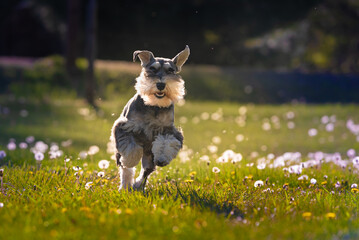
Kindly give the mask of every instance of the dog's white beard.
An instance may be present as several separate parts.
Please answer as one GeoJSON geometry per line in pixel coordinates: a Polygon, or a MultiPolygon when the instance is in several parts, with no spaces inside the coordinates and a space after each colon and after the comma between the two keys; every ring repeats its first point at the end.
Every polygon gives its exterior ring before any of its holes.
{"type": "Polygon", "coordinates": [[[158,98],[154,95],[158,91],[154,81],[149,81],[141,74],[136,80],[135,88],[137,92],[143,99],[145,104],[148,105],[162,107],[167,107],[176,102],[184,98],[185,92],[184,82],[182,79],[176,80],[170,80],[166,81],[166,87],[164,91],[165,95],[163,98],[158,98]]]}

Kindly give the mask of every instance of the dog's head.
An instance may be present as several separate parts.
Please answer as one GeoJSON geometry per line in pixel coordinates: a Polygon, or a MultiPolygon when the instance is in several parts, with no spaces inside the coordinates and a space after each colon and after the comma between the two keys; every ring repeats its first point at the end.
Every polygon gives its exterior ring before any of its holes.
{"type": "Polygon", "coordinates": [[[136,80],[135,88],[138,93],[143,99],[146,105],[163,107],[167,107],[181,99],[182,99],[185,93],[184,82],[180,75],[178,75],[183,65],[189,57],[190,51],[189,47],[187,45],[184,50],[177,54],[174,58],[170,59],[166,58],[154,57],[153,53],[145,50],[141,51],[135,51],[133,55],[133,62],[137,57],[141,60],[142,71],[140,75],[136,80]]]}

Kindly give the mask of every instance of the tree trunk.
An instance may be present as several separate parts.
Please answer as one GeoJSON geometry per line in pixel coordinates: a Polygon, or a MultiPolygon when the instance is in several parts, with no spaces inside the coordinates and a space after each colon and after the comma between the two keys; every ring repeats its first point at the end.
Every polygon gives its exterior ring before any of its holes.
{"type": "Polygon", "coordinates": [[[89,104],[96,108],[95,99],[95,87],[94,68],[94,64],[96,49],[96,9],[97,7],[96,0],[89,0],[87,8],[86,31],[86,52],[85,54],[88,61],[88,68],[86,72],[86,99],[89,104]]]}
{"type": "Polygon", "coordinates": [[[65,55],[66,61],[66,71],[68,79],[70,80],[73,87],[78,91],[79,85],[78,74],[76,64],[78,37],[79,26],[80,22],[81,8],[81,0],[67,0],[67,22],[66,45],[66,51],[65,55]]]}

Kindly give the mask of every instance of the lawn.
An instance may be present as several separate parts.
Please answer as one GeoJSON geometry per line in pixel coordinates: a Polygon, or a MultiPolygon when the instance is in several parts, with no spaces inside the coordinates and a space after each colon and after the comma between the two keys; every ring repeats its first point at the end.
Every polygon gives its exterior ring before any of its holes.
{"type": "Polygon", "coordinates": [[[267,105],[187,101],[176,106],[176,125],[183,128],[185,139],[185,148],[168,167],[160,168],[150,177],[146,192],[118,192],[119,181],[117,168],[108,149],[108,141],[112,124],[121,112],[127,99],[111,99],[99,102],[100,109],[97,113],[80,100],[70,98],[49,100],[45,103],[7,96],[0,96],[0,163],[4,173],[2,191],[0,195],[0,239],[165,239],[332,239],[338,238],[355,239],[359,238],[358,203],[358,187],[352,184],[359,184],[358,165],[353,163],[354,156],[359,155],[359,109],[357,105],[305,105],[301,104],[267,105]],[[98,163],[105,158],[111,163],[107,169],[101,169],[98,163]],[[35,148],[44,152],[44,160],[38,161],[43,156],[36,156],[30,151],[35,148]]]}

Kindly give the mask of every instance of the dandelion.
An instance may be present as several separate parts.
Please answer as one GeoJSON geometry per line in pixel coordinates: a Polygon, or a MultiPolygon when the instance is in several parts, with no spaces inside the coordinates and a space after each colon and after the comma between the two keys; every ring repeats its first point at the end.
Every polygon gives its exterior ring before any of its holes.
{"type": "Polygon", "coordinates": [[[98,164],[99,168],[103,169],[107,169],[109,166],[110,162],[107,160],[100,160],[98,164]]]}
{"type": "Polygon", "coordinates": [[[359,156],[355,157],[352,161],[354,165],[359,165],[359,156]]]}
{"type": "Polygon", "coordinates": [[[2,150],[0,152],[0,160],[6,157],[6,152],[2,150]]]}
{"type": "Polygon", "coordinates": [[[27,149],[28,145],[27,143],[23,142],[22,142],[19,144],[19,148],[22,149],[27,149]]]}
{"type": "Polygon", "coordinates": [[[16,149],[16,145],[15,142],[11,141],[12,142],[9,142],[7,146],[8,150],[12,151],[16,149]]]}
{"type": "Polygon", "coordinates": [[[257,165],[257,169],[261,170],[265,169],[266,165],[265,163],[262,163],[257,165]]]}
{"type": "Polygon", "coordinates": [[[311,218],[312,214],[311,212],[304,212],[302,215],[302,216],[304,219],[309,220],[311,218]]]}
{"type": "Polygon", "coordinates": [[[4,207],[4,203],[0,202],[0,208],[3,208],[4,207]]]}
{"type": "Polygon", "coordinates": [[[88,153],[85,151],[81,151],[79,154],[79,158],[81,159],[85,159],[87,157],[88,153]]]}
{"type": "Polygon", "coordinates": [[[303,175],[297,178],[299,179],[297,180],[301,181],[308,180],[308,176],[307,175],[303,175]]]}
{"type": "Polygon", "coordinates": [[[314,186],[317,182],[317,180],[313,178],[310,180],[311,185],[312,183],[314,186]]]}
{"type": "Polygon", "coordinates": [[[33,143],[35,140],[36,139],[32,136],[27,136],[29,137],[26,137],[25,141],[29,144],[33,143]]]}
{"type": "Polygon", "coordinates": [[[354,182],[351,186],[351,188],[358,188],[358,185],[355,183],[354,182]]]}
{"type": "Polygon", "coordinates": [[[352,188],[351,191],[353,193],[358,193],[359,191],[359,189],[357,188],[352,188]]]}
{"type": "Polygon", "coordinates": [[[334,188],[340,188],[341,186],[340,182],[338,181],[337,181],[334,186],[336,187],[334,188]]]}
{"type": "Polygon", "coordinates": [[[82,168],[78,166],[73,166],[73,170],[76,171],[80,171],[82,168]]]}
{"type": "Polygon", "coordinates": [[[45,153],[47,151],[48,147],[48,145],[42,141],[38,141],[37,143],[36,141],[34,148],[33,147],[32,152],[38,152],[45,153]]]}
{"type": "Polygon", "coordinates": [[[295,123],[291,121],[290,120],[287,124],[287,128],[290,129],[294,129],[295,127],[295,123]]]}
{"type": "Polygon", "coordinates": [[[327,183],[327,181],[323,181],[322,183],[321,181],[321,185],[326,185],[327,183]]]}
{"type": "Polygon", "coordinates": [[[36,161],[42,161],[44,158],[44,154],[41,152],[36,152],[34,155],[36,161]]]}
{"type": "Polygon", "coordinates": [[[100,151],[98,150],[100,150],[98,146],[94,145],[92,146],[90,146],[88,153],[88,155],[94,155],[100,151]]]}
{"type": "Polygon", "coordinates": [[[195,180],[187,179],[189,180],[185,180],[185,183],[191,183],[195,180]]]}
{"type": "Polygon", "coordinates": [[[106,174],[102,171],[98,172],[97,176],[100,177],[104,177],[105,175],[106,174]]]}
{"type": "Polygon", "coordinates": [[[93,182],[87,182],[85,185],[85,189],[88,190],[94,185],[93,182]]]}
{"type": "Polygon", "coordinates": [[[264,185],[263,181],[261,180],[259,180],[254,183],[254,187],[260,187],[264,185]]]}
{"type": "Polygon", "coordinates": [[[238,134],[238,136],[237,134],[235,138],[237,142],[242,142],[244,139],[244,135],[240,134],[238,134]]]}
{"type": "Polygon", "coordinates": [[[207,146],[207,148],[210,152],[211,153],[213,154],[217,152],[218,151],[218,147],[214,145],[211,145],[207,146]]]}
{"type": "Polygon", "coordinates": [[[188,174],[190,175],[188,176],[193,177],[197,174],[196,171],[193,171],[188,174]]]}
{"type": "Polygon", "coordinates": [[[328,213],[324,216],[328,219],[335,219],[336,218],[336,214],[331,212],[328,213]]]}
{"type": "Polygon", "coordinates": [[[318,130],[314,128],[312,128],[308,130],[308,135],[311,137],[313,137],[317,135],[318,134],[318,130]]]}
{"type": "Polygon", "coordinates": [[[217,145],[221,143],[221,138],[218,136],[216,136],[212,138],[212,142],[215,144],[217,144],[217,145]]]}
{"type": "Polygon", "coordinates": [[[220,169],[217,167],[213,167],[212,169],[212,173],[213,172],[216,174],[220,172],[220,169]]]}

